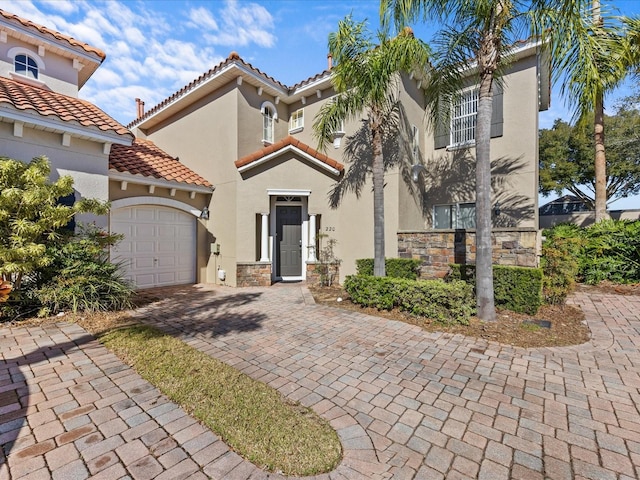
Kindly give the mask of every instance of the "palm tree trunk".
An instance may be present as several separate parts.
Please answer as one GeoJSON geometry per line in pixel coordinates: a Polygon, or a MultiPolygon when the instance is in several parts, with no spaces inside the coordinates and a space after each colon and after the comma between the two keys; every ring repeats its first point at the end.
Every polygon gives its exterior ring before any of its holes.
{"type": "Polygon", "coordinates": [[[476,279],[477,317],[484,321],[496,321],[496,315],[494,301],[492,259],[491,218],[491,173],[490,150],[490,131],[492,112],[492,75],[488,73],[481,74],[476,127],[476,279]]]}
{"type": "Polygon", "coordinates": [[[595,110],[594,132],[595,146],[595,222],[599,222],[609,217],[606,210],[607,204],[606,173],[606,160],[604,139],[605,140],[603,104],[603,93],[599,92],[596,99],[595,110]]]}
{"type": "Polygon", "coordinates": [[[385,267],[385,246],[384,223],[384,165],[382,149],[383,142],[382,141],[381,120],[378,114],[373,113],[371,120],[372,147],[373,153],[372,165],[373,183],[374,207],[374,276],[378,276],[382,277],[386,276],[385,267]]]}
{"type": "MultiPolygon", "coordinates": [[[[606,182],[606,160],[604,140],[604,115],[603,92],[599,91],[596,95],[595,105],[594,126],[595,154],[595,223],[599,222],[607,218],[606,205],[607,201],[606,182]]],[[[593,0],[592,4],[593,18],[594,25],[601,27],[603,23],[600,14],[600,0],[593,0]]]]}

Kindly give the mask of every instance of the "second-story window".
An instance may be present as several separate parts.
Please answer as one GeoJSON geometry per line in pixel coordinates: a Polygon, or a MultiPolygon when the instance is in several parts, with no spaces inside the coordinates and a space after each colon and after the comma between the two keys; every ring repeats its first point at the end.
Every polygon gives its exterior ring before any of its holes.
{"type": "Polygon", "coordinates": [[[263,142],[268,143],[274,143],[274,112],[270,106],[264,106],[262,110],[263,120],[263,142]]]}
{"type": "Polygon", "coordinates": [[[451,132],[450,145],[457,146],[475,142],[475,133],[478,103],[478,98],[479,92],[477,87],[463,92],[453,106],[451,120],[451,132]]]}
{"type": "Polygon", "coordinates": [[[304,109],[299,109],[292,113],[290,120],[290,124],[289,129],[290,133],[294,133],[300,131],[304,128],[304,109]]]}
{"type": "Polygon", "coordinates": [[[23,54],[15,55],[14,62],[14,66],[15,72],[21,75],[34,79],[38,79],[38,66],[35,60],[31,57],[27,55],[23,54]]]}

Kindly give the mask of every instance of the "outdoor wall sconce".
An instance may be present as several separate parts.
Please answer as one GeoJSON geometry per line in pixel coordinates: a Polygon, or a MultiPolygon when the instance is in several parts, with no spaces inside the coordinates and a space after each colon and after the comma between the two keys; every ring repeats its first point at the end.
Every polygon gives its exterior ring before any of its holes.
{"type": "Polygon", "coordinates": [[[494,212],[495,216],[500,216],[501,212],[499,201],[498,203],[497,201],[494,207],[494,212]]]}
{"type": "Polygon", "coordinates": [[[421,172],[426,171],[426,169],[423,165],[417,164],[416,164],[412,166],[412,182],[417,183],[421,172]]]}
{"type": "Polygon", "coordinates": [[[209,220],[209,211],[208,207],[205,206],[202,210],[200,215],[200,219],[205,220],[209,220]]]}

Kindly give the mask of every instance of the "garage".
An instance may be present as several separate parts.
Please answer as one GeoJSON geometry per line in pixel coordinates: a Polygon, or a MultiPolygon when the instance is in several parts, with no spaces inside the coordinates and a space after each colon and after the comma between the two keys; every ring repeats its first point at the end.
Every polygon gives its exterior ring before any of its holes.
{"type": "Polygon", "coordinates": [[[112,250],[112,261],[122,263],[126,278],[130,279],[138,289],[184,284],[195,283],[196,279],[196,218],[189,213],[169,207],[152,205],[141,205],[111,210],[111,232],[124,235],[124,239],[112,250]]]}

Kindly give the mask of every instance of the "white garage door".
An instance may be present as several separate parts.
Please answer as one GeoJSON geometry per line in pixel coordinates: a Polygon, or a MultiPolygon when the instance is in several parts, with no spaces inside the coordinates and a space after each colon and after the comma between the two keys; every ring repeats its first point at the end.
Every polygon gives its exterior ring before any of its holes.
{"type": "Polygon", "coordinates": [[[125,238],[112,250],[112,261],[122,262],[126,277],[133,281],[137,289],[182,284],[195,283],[196,257],[196,220],[194,216],[179,210],[162,206],[144,205],[111,210],[111,232],[123,234],[125,238]]]}

